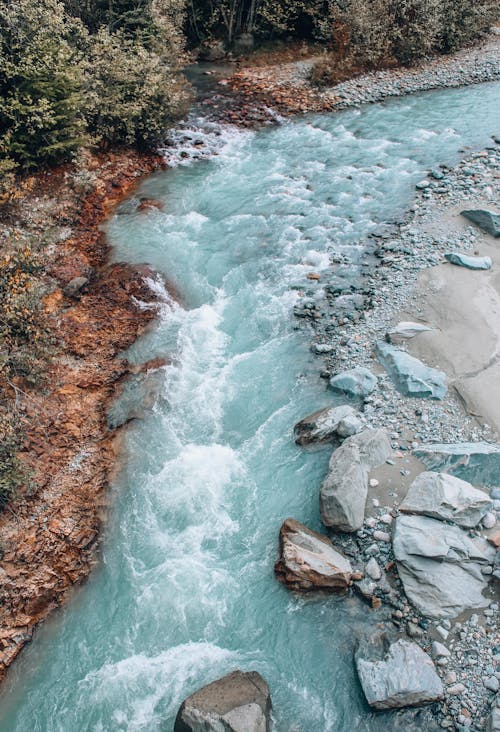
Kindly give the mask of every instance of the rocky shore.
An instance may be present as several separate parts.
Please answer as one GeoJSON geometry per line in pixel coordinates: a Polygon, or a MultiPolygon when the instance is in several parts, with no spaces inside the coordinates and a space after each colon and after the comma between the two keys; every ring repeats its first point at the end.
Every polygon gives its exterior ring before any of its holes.
{"type": "Polygon", "coordinates": [[[68,598],[74,586],[86,578],[96,560],[96,552],[108,501],[107,490],[116,461],[115,438],[106,421],[107,407],[122,379],[129,373],[129,366],[119,355],[153,319],[155,310],[139,308],[138,302],[155,300],[145,278],[156,275],[145,268],[109,263],[109,248],[100,227],[114,206],[133,189],[139,179],[162,165],[160,158],[124,153],[89,158],[80,170],[63,169],[35,177],[10,211],[5,212],[1,224],[2,235],[15,236],[18,229],[49,241],[43,252],[47,290],[44,306],[54,342],[53,351],[39,386],[33,388],[19,377],[2,386],[12,397],[25,439],[20,458],[29,470],[30,482],[0,515],[1,566],[0,645],[0,680],[25,644],[31,640],[35,627],[68,598]],[[75,175],[86,180],[87,192],[83,194],[74,186],[75,175]]]}

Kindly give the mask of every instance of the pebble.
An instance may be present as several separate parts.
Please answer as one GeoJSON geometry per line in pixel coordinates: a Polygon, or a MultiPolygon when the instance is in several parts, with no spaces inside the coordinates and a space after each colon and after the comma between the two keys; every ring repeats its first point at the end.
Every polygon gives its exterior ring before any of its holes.
{"type": "Polygon", "coordinates": [[[383,542],[390,543],[391,539],[391,535],[386,532],[380,531],[381,530],[378,530],[374,531],[373,536],[377,541],[381,541],[383,542]]]}
{"type": "Polygon", "coordinates": [[[495,693],[499,690],[500,686],[500,682],[496,676],[491,676],[483,680],[483,683],[485,687],[495,693]]]}

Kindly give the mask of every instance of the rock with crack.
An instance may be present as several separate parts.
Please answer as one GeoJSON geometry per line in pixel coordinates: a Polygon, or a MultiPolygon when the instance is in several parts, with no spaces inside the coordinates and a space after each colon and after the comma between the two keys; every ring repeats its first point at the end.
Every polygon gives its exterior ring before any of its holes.
{"type": "Polygon", "coordinates": [[[461,215],[463,216],[475,224],[484,231],[494,237],[500,237],[500,215],[487,210],[482,210],[467,210],[461,211],[461,215]]]}
{"type": "Polygon", "coordinates": [[[376,346],[376,353],[379,360],[386,369],[398,390],[405,396],[426,398],[441,399],[445,396],[447,390],[445,373],[426,365],[418,359],[384,341],[379,341],[376,346]]]}
{"type": "Polygon", "coordinates": [[[355,657],[356,667],[361,685],[368,703],[373,708],[378,710],[391,709],[427,704],[443,699],[443,687],[432,660],[416,643],[401,639],[391,643],[383,635],[370,642],[364,641],[359,644],[355,657]]]}
{"type": "Polygon", "coordinates": [[[487,584],[487,578],[481,573],[481,569],[493,561],[495,551],[483,538],[470,539],[465,531],[458,527],[446,524],[433,518],[413,515],[400,515],[393,524],[393,549],[399,575],[408,599],[423,615],[434,618],[453,618],[467,609],[487,607],[489,601],[482,594],[487,584]]]}
{"type": "Polygon", "coordinates": [[[368,493],[368,475],[370,470],[385,462],[393,453],[387,433],[382,429],[367,429],[345,440],[341,446],[335,450],[330,460],[327,476],[323,482],[320,493],[320,512],[324,525],[341,531],[352,532],[361,528],[364,520],[365,506],[368,493]]]}
{"type": "Polygon", "coordinates": [[[446,444],[440,443],[423,445],[413,451],[414,455],[424,463],[428,469],[449,473],[468,481],[475,485],[494,486],[498,485],[498,477],[500,473],[500,444],[478,442],[476,443],[464,443],[446,444]]]}
{"type": "Polygon", "coordinates": [[[257,672],[243,672],[238,670],[200,689],[185,700],[182,704],[177,715],[173,732],[270,732],[271,700],[268,685],[257,672]]]}
{"type": "Polygon", "coordinates": [[[294,428],[295,440],[296,444],[303,445],[339,440],[357,433],[362,429],[362,423],[356,410],[348,404],[336,407],[328,407],[318,411],[306,417],[296,424],[294,428]]]}
{"type": "Polygon", "coordinates": [[[469,256],[459,252],[450,252],[444,254],[445,259],[452,264],[473,270],[487,270],[491,269],[492,261],[490,257],[485,257],[469,256]]]}
{"type": "Polygon", "coordinates": [[[355,397],[365,397],[372,393],[377,384],[377,377],[368,369],[359,365],[353,369],[337,374],[330,379],[329,384],[332,389],[349,395],[355,397]]]}
{"type": "Polygon", "coordinates": [[[470,528],[477,526],[493,507],[493,502],[485,492],[475,488],[469,483],[455,477],[442,473],[427,471],[420,474],[412,483],[405,498],[399,507],[401,512],[422,515],[445,521],[449,521],[463,527],[470,528]]]}
{"type": "Polygon", "coordinates": [[[325,536],[311,530],[293,519],[288,518],[283,524],[280,531],[280,556],[275,565],[275,572],[278,579],[290,589],[300,591],[323,590],[331,592],[344,592],[352,583],[352,567],[348,559],[334,547],[331,541],[325,536]]]}
{"type": "Polygon", "coordinates": [[[423,332],[427,332],[432,330],[430,327],[424,324],[410,321],[404,321],[399,323],[391,330],[387,332],[386,339],[389,343],[398,344],[415,337],[416,336],[423,332]]]}

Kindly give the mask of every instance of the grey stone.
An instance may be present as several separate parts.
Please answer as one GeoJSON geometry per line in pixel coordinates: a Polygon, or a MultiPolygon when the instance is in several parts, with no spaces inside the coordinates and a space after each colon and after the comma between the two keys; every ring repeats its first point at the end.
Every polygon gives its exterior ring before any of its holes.
{"type": "Polygon", "coordinates": [[[383,640],[378,643],[361,643],[356,652],[355,660],[359,679],[369,705],[377,710],[390,709],[427,704],[443,698],[443,687],[431,658],[416,643],[401,639],[389,645],[383,640]]]}
{"type": "Polygon", "coordinates": [[[341,592],[346,590],[352,582],[351,577],[353,571],[349,560],[340,552],[335,549],[331,541],[325,536],[311,530],[293,519],[288,518],[283,524],[280,531],[280,556],[275,565],[275,572],[278,579],[290,589],[306,591],[315,590],[324,590],[332,592],[341,592]]]}
{"type": "Polygon", "coordinates": [[[478,209],[480,210],[465,210],[461,212],[463,216],[474,223],[480,228],[494,237],[500,237],[500,215],[494,213],[490,211],[478,209]]]}
{"type": "Polygon", "coordinates": [[[445,521],[450,521],[458,525],[470,528],[476,526],[493,507],[493,503],[486,493],[475,488],[467,482],[447,474],[427,471],[420,474],[410,486],[407,494],[400,506],[401,512],[424,515],[445,521]]]}
{"type": "Polygon", "coordinates": [[[476,443],[467,443],[445,444],[441,443],[424,445],[414,450],[413,454],[423,462],[429,469],[448,473],[469,481],[475,485],[493,486],[498,484],[498,477],[500,473],[500,444],[478,442],[476,443]]]}
{"type": "Polygon", "coordinates": [[[497,522],[496,519],[496,514],[493,512],[489,512],[487,513],[486,513],[482,520],[482,524],[485,529],[491,529],[495,527],[497,522]]]}
{"type": "Polygon", "coordinates": [[[428,397],[441,400],[447,392],[446,375],[442,372],[430,367],[407,353],[383,341],[379,341],[376,346],[376,351],[378,359],[385,367],[398,390],[406,396],[417,397],[428,397]]]}
{"type": "Polygon", "coordinates": [[[500,697],[497,692],[495,700],[492,707],[491,713],[488,719],[486,728],[486,732],[500,732],[500,697]]]}
{"type": "Polygon", "coordinates": [[[492,562],[495,550],[482,538],[470,539],[464,530],[456,526],[449,525],[435,519],[422,516],[402,515],[395,520],[393,534],[393,549],[399,575],[408,598],[423,615],[434,618],[445,618],[454,617],[466,609],[487,607],[489,603],[482,593],[487,583],[481,572],[481,567],[492,562]]]}
{"type": "Polygon", "coordinates": [[[377,377],[370,372],[366,367],[358,366],[351,370],[337,374],[331,378],[329,384],[332,389],[357,397],[364,397],[369,395],[375,388],[377,384],[377,377]]]}
{"type": "Polygon", "coordinates": [[[75,298],[79,297],[81,293],[82,288],[89,283],[88,278],[84,277],[75,277],[64,287],[63,292],[65,296],[75,298]]]}
{"type": "Polygon", "coordinates": [[[372,580],[377,581],[381,579],[382,573],[380,567],[373,556],[367,563],[365,568],[365,572],[372,580]]]}
{"type": "Polygon", "coordinates": [[[449,649],[441,643],[437,641],[432,642],[432,654],[435,658],[444,657],[448,657],[451,655],[449,649]]]}
{"type": "Polygon", "coordinates": [[[363,525],[366,500],[368,492],[368,474],[371,469],[383,463],[393,453],[386,431],[381,429],[366,430],[346,439],[342,445],[333,452],[329,465],[328,473],[321,487],[320,496],[320,508],[322,521],[327,526],[342,531],[352,532],[358,530],[363,525]]]}
{"type": "Polygon", "coordinates": [[[429,331],[433,330],[428,326],[420,323],[408,321],[404,321],[399,323],[391,330],[386,335],[386,340],[393,344],[398,344],[414,337],[423,332],[429,331]]]}
{"type": "Polygon", "coordinates": [[[202,688],[186,699],[182,704],[177,715],[173,732],[270,732],[271,699],[267,684],[257,672],[243,672],[238,670],[202,688]]]}
{"type": "Polygon", "coordinates": [[[464,267],[473,270],[487,270],[491,269],[492,261],[490,257],[476,257],[470,256],[457,252],[444,253],[445,259],[452,264],[464,267]]]}
{"type": "Polygon", "coordinates": [[[360,431],[362,427],[362,423],[356,412],[349,404],[336,407],[328,407],[318,411],[306,417],[295,425],[294,432],[296,436],[295,440],[296,444],[305,445],[313,443],[332,441],[349,436],[360,431]]]}
{"type": "Polygon", "coordinates": [[[494,676],[490,676],[483,681],[484,686],[491,691],[496,692],[498,691],[500,687],[500,683],[498,679],[494,676]]]}
{"type": "Polygon", "coordinates": [[[206,61],[215,61],[223,59],[226,55],[226,50],[222,41],[212,41],[212,42],[202,45],[199,50],[199,59],[206,61]]]}

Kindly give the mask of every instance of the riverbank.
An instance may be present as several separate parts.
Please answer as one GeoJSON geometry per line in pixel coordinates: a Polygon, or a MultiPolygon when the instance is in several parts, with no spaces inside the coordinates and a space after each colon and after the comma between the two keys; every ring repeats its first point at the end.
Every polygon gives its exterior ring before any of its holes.
{"type": "Polygon", "coordinates": [[[36,626],[67,599],[73,587],[85,579],[94,564],[107,502],[107,490],[116,459],[114,436],[106,424],[107,407],[122,379],[130,372],[127,363],[118,356],[142,331],[154,317],[154,310],[141,308],[138,303],[155,299],[144,278],[157,276],[147,269],[109,263],[109,246],[100,228],[115,205],[131,192],[139,180],[163,165],[158,157],[129,153],[89,156],[80,167],[60,169],[33,177],[2,216],[1,234],[9,238],[19,232],[48,242],[39,252],[44,262],[44,314],[52,337],[51,352],[38,385],[34,387],[19,376],[1,384],[5,394],[10,394],[13,407],[11,415],[25,435],[19,457],[30,479],[0,515],[2,598],[0,610],[0,679],[31,636],[36,626]]]}

